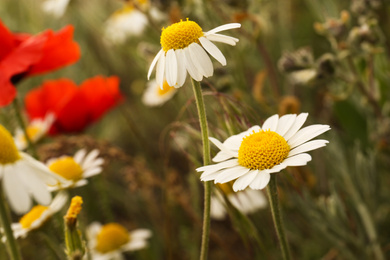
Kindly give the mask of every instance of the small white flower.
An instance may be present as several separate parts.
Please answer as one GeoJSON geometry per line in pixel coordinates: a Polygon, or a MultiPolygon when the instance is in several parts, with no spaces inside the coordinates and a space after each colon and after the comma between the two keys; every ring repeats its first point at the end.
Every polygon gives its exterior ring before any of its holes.
{"type": "Polygon", "coordinates": [[[88,155],[85,149],[80,149],[73,157],[69,156],[62,156],[58,158],[53,158],[47,161],[47,166],[51,171],[68,180],[69,182],[65,185],[60,183],[54,186],[50,185],[48,188],[53,191],[54,190],[63,189],[73,187],[78,187],[86,185],[89,182],[85,179],[94,176],[102,172],[102,167],[101,167],[104,163],[103,159],[98,157],[99,153],[98,149],[92,150],[88,155]]]}
{"type": "Polygon", "coordinates": [[[210,58],[207,53],[212,56],[224,66],[226,65],[226,59],[222,53],[212,41],[224,43],[235,46],[239,39],[219,34],[218,32],[241,27],[240,23],[234,23],[222,25],[204,33],[201,27],[196,23],[187,19],[171,25],[163,30],[161,36],[161,44],[162,48],[155,57],[151,64],[148,73],[148,80],[157,63],[156,74],[157,85],[162,86],[165,79],[170,86],[178,88],[184,84],[186,77],[187,71],[194,80],[201,81],[203,77],[209,77],[213,75],[213,66],[210,58]]]}
{"type": "Polygon", "coordinates": [[[147,88],[144,93],[142,99],[143,103],[148,106],[160,106],[164,104],[167,101],[172,98],[177,91],[177,89],[168,85],[166,81],[165,80],[162,88],[157,84],[156,80],[152,80],[147,83],[147,88]]]}
{"type": "Polygon", "coordinates": [[[86,232],[88,240],[88,245],[92,259],[97,260],[110,260],[123,259],[122,252],[139,250],[145,248],[148,244],[147,239],[151,237],[152,233],[149,229],[138,229],[128,232],[126,228],[116,223],[110,223],[102,226],[100,223],[94,222],[88,226],[86,232]]]}
{"type": "MultiPolygon", "coordinates": [[[[44,119],[35,119],[30,122],[26,130],[29,137],[32,142],[36,142],[42,138],[43,136],[47,134],[50,129],[50,128],[55,120],[55,118],[54,114],[50,113],[48,113],[45,117],[44,119]]],[[[17,128],[15,132],[14,141],[16,146],[19,150],[23,150],[27,148],[28,147],[28,143],[25,136],[23,131],[21,128],[17,128]]]]}
{"type": "Polygon", "coordinates": [[[30,211],[23,216],[18,223],[14,223],[11,225],[15,238],[19,238],[20,237],[25,238],[31,230],[37,229],[43,225],[50,217],[56,213],[61,210],[66,203],[68,199],[68,195],[64,192],[59,192],[54,198],[50,205],[48,206],[37,205],[33,207],[30,211]]]}
{"type": "MultiPolygon", "coordinates": [[[[233,191],[230,183],[223,184],[218,184],[226,195],[232,205],[241,212],[245,214],[250,214],[254,212],[267,206],[267,200],[265,196],[261,191],[249,189],[246,189],[242,191],[234,192],[233,191]]],[[[210,214],[212,218],[220,220],[225,218],[227,212],[226,207],[223,196],[220,190],[215,189],[215,194],[211,198],[211,205],[210,214]]]]}
{"type": "Polygon", "coordinates": [[[0,179],[3,190],[12,210],[18,214],[26,213],[32,206],[32,199],[42,205],[48,205],[51,201],[51,195],[45,185],[56,185],[60,183],[65,186],[68,182],[62,177],[52,173],[47,167],[27,154],[20,151],[17,148],[10,133],[0,124],[0,179]]]}
{"type": "Polygon", "coordinates": [[[112,14],[106,22],[105,26],[104,37],[107,41],[112,43],[119,44],[123,43],[127,38],[129,36],[133,35],[137,36],[141,34],[144,30],[148,24],[148,20],[145,14],[135,8],[130,4],[126,4],[123,8],[119,10],[112,14]]]}
{"type": "Polygon", "coordinates": [[[253,126],[248,130],[237,135],[231,136],[222,143],[213,137],[208,138],[221,150],[212,160],[218,164],[204,166],[196,169],[199,172],[203,172],[200,178],[203,181],[209,181],[214,180],[215,183],[225,183],[235,180],[233,187],[234,191],[244,190],[248,186],[253,189],[263,189],[268,183],[270,179],[270,174],[278,172],[289,166],[300,166],[305,165],[311,160],[311,156],[306,152],[325,146],[328,142],[327,140],[310,140],[330,129],[329,125],[313,125],[300,129],[306,120],[308,113],[302,113],[299,115],[292,114],[281,116],[275,115],[267,119],[262,126],[253,126]]]}
{"type": "Polygon", "coordinates": [[[42,10],[46,13],[52,15],[57,18],[59,18],[63,16],[65,12],[70,1],[71,0],[47,0],[42,3],[42,10]]]}

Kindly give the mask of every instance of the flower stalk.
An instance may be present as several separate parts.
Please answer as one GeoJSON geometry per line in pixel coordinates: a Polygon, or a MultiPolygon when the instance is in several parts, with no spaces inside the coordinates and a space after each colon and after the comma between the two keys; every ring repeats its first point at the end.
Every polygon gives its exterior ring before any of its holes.
{"type": "MultiPolygon", "coordinates": [[[[197,107],[200,124],[202,141],[203,147],[203,161],[204,165],[208,165],[211,161],[210,152],[210,147],[208,137],[209,136],[208,131],[207,119],[206,114],[204,102],[201,88],[200,83],[191,78],[192,85],[197,107]]],[[[211,183],[211,181],[204,182],[204,203],[203,222],[202,239],[201,243],[200,260],[204,260],[207,259],[208,248],[210,229],[210,214],[211,192],[211,183]]]]}
{"type": "Polygon", "coordinates": [[[280,209],[278,196],[276,178],[276,174],[271,174],[271,178],[268,186],[267,187],[267,192],[270,203],[270,206],[272,214],[274,224],[277,234],[281,248],[283,257],[284,260],[290,260],[291,258],[290,252],[286,237],[285,235],[283,223],[280,209]]]}
{"type": "Polygon", "coordinates": [[[64,216],[65,230],[66,253],[68,257],[68,260],[81,260],[85,252],[85,247],[81,237],[81,234],[77,227],[77,217],[81,210],[82,198],[78,196],[72,198],[71,204],[66,215],[64,216]]]}
{"type": "Polygon", "coordinates": [[[3,232],[6,238],[6,243],[8,252],[10,259],[11,260],[20,260],[22,259],[21,254],[13,234],[13,232],[11,228],[11,224],[9,211],[7,206],[5,202],[5,198],[3,192],[2,186],[0,181],[0,222],[3,229],[3,232]]]}

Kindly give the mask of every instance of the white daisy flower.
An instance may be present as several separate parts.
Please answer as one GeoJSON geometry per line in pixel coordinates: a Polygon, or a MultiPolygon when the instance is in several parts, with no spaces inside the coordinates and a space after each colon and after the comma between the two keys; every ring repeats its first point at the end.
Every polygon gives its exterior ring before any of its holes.
{"type": "MultiPolygon", "coordinates": [[[[50,113],[48,113],[45,117],[44,119],[35,119],[30,122],[26,129],[27,133],[29,137],[32,142],[36,142],[42,138],[43,136],[47,134],[55,120],[55,118],[54,114],[50,113]]],[[[21,128],[17,128],[15,132],[14,139],[14,141],[16,146],[19,150],[23,150],[27,148],[28,147],[28,143],[25,136],[23,131],[21,128]]]]}
{"type": "Polygon", "coordinates": [[[70,1],[71,0],[47,0],[42,3],[42,10],[46,13],[51,15],[57,18],[59,18],[63,16],[65,12],[70,1]]]}
{"type": "MultiPolygon", "coordinates": [[[[230,183],[217,184],[225,194],[232,205],[241,212],[245,214],[250,214],[254,212],[267,206],[267,200],[265,196],[262,192],[258,190],[246,189],[242,191],[234,192],[232,188],[232,184],[230,183]]],[[[215,219],[220,220],[224,219],[227,214],[226,206],[224,200],[223,196],[220,190],[215,189],[215,194],[211,198],[211,206],[210,213],[211,217],[215,219]]]]}
{"type": "Polygon", "coordinates": [[[51,191],[73,187],[78,187],[86,185],[89,182],[85,179],[101,173],[104,160],[98,157],[99,153],[98,149],[92,150],[88,155],[85,149],[80,149],[73,157],[69,156],[62,156],[58,158],[52,158],[46,163],[48,167],[51,171],[68,180],[69,182],[65,185],[60,183],[53,186],[51,185],[48,187],[51,191]]]}
{"type": "Polygon", "coordinates": [[[157,84],[156,80],[152,80],[147,83],[147,88],[144,93],[142,99],[143,103],[148,106],[160,106],[173,97],[173,96],[177,91],[177,89],[168,85],[168,84],[165,80],[162,88],[157,84]]]}
{"type": "Polygon", "coordinates": [[[20,219],[18,223],[14,223],[11,225],[15,238],[19,238],[20,237],[25,238],[31,230],[37,229],[43,225],[50,217],[56,213],[61,210],[66,203],[68,199],[68,195],[64,192],[59,192],[54,198],[49,206],[37,205],[35,206],[27,213],[20,219]]]}
{"type": "Polygon", "coordinates": [[[102,226],[100,223],[94,222],[87,227],[86,233],[88,241],[88,246],[90,250],[91,258],[95,260],[110,260],[123,259],[122,252],[139,250],[145,248],[148,244],[147,239],[151,237],[152,233],[149,229],[137,229],[130,232],[124,227],[122,225],[115,223],[110,223],[102,226]]]}
{"type": "Polygon", "coordinates": [[[43,164],[25,153],[18,150],[10,133],[0,124],[0,177],[2,188],[8,201],[12,210],[18,214],[26,213],[32,206],[32,199],[33,199],[40,204],[47,205],[51,203],[51,193],[47,190],[46,185],[55,185],[59,183],[66,185],[67,181],[63,178],[54,174],[43,164]]]}
{"type": "Polygon", "coordinates": [[[212,160],[218,164],[204,166],[196,169],[199,172],[203,172],[200,178],[203,181],[209,181],[214,180],[215,183],[224,183],[235,180],[233,187],[234,191],[244,190],[248,186],[253,189],[263,189],[269,182],[271,173],[276,173],[289,166],[300,166],[305,165],[311,160],[311,156],[306,152],[325,146],[328,142],[327,140],[310,140],[330,129],[329,125],[313,125],[300,129],[306,120],[308,113],[302,113],[298,115],[292,114],[285,115],[280,118],[277,114],[267,119],[262,126],[254,126],[246,131],[239,134],[231,136],[222,143],[213,137],[208,138],[221,150],[212,160]]]}
{"type": "Polygon", "coordinates": [[[148,73],[148,80],[157,63],[156,74],[157,85],[162,86],[165,79],[170,86],[181,87],[185,82],[187,71],[194,80],[201,81],[203,77],[209,77],[213,75],[213,66],[210,58],[207,53],[212,56],[224,66],[226,65],[226,59],[220,50],[211,41],[226,43],[235,46],[239,39],[219,34],[218,32],[241,27],[240,23],[234,23],[222,25],[204,33],[201,27],[196,23],[187,19],[171,25],[163,30],[161,36],[161,44],[162,48],[155,57],[150,66],[148,73]]]}
{"type": "Polygon", "coordinates": [[[117,11],[109,17],[105,24],[104,38],[110,43],[119,44],[123,43],[127,38],[129,36],[133,35],[137,36],[141,34],[144,30],[148,24],[148,20],[146,15],[140,11],[135,8],[132,4],[126,4],[123,8],[117,11]]]}

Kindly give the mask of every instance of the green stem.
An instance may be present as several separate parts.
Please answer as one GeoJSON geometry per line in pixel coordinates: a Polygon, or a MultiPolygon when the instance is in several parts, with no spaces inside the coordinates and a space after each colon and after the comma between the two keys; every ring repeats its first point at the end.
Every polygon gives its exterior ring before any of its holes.
{"type": "Polygon", "coordinates": [[[283,256],[283,259],[287,260],[291,258],[289,249],[286,237],[284,232],[284,228],[281,214],[279,204],[277,188],[276,179],[276,174],[271,174],[271,178],[269,183],[267,187],[267,192],[270,203],[271,210],[274,224],[277,233],[281,248],[283,256]]]}
{"type": "MultiPolygon", "coordinates": [[[[208,128],[205,107],[201,88],[200,83],[191,78],[194,93],[196,101],[198,113],[200,124],[201,132],[203,147],[203,161],[204,165],[208,165],[211,161],[210,156],[210,147],[208,137],[208,128]]],[[[204,183],[204,203],[203,222],[203,226],[201,247],[200,256],[200,260],[204,260],[207,259],[208,246],[210,229],[210,209],[211,187],[211,183],[212,182],[208,181],[204,183]]]]}
{"type": "Polygon", "coordinates": [[[27,141],[28,145],[28,147],[34,158],[38,159],[38,157],[34,143],[31,140],[29,135],[28,135],[26,126],[24,122],[19,104],[18,98],[15,98],[13,102],[13,105],[17,120],[21,129],[22,129],[24,135],[27,141]]]}
{"type": "Polygon", "coordinates": [[[8,252],[9,255],[11,260],[21,260],[22,258],[18,247],[14,237],[13,232],[11,228],[10,215],[8,208],[5,202],[5,196],[4,198],[1,182],[0,183],[0,221],[3,228],[3,231],[5,235],[7,240],[6,241],[8,252]]]}

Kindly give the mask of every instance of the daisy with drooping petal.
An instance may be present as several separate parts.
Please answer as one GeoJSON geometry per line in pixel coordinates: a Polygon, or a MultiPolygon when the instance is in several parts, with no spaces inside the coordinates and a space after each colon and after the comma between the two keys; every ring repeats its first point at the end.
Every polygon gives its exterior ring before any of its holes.
{"type": "Polygon", "coordinates": [[[123,259],[122,252],[140,250],[148,246],[147,240],[152,234],[150,230],[146,229],[137,229],[130,232],[124,227],[122,225],[115,223],[110,223],[102,226],[100,223],[94,222],[87,227],[88,248],[89,247],[92,259],[97,260],[110,260],[123,259]]]}
{"type": "Polygon", "coordinates": [[[2,188],[12,210],[18,214],[26,213],[32,206],[32,199],[42,205],[48,205],[51,201],[51,195],[46,186],[47,185],[67,185],[67,181],[63,178],[54,174],[43,164],[27,154],[20,151],[19,152],[10,133],[0,124],[0,177],[2,188]]]}
{"type": "MultiPolygon", "coordinates": [[[[260,209],[266,207],[267,203],[266,197],[261,191],[249,189],[246,189],[242,191],[234,192],[232,188],[232,183],[228,182],[230,183],[217,184],[225,194],[229,200],[231,204],[241,212],[245,214],[249,214],[255,212],[260,209]]],[[[216,189],[214,194],[211,198],[211,206],[210,213],[212,218],[220,220],[224,219],[227,213],[226,207],[223,196],[221,193],[221,191],[216,189]]]]}
{"type": "Polygon", "coordinates": [[[94,176],[102,172],[102,166],[104,162],[103,158],[98,157],[99,153],[98,149],[92,150],[88,155],[85,149],[80,149],[73,157],[69,156],[63,156],[58,158],[54,158],[50,159],[47,163],[48,168],[53,172],[66,179],[70,181],[65,185],[59,184],[54,186],[50,185],[48,190],[55,190],[68,188],[73,187],[78,187],[86,185],[89,182],[85,179],[94,176]]]}
{"type": "Polygon", "coordinates": [[[199,172],[203,172],[200,178],[203,181],[209,181],[214,180],[215,183],[224,183],[235,180],[233,187],[234,191],[244,190],[248,186],[253,189],[263,189],[268,183],[270,179],[270,174],[278,172],[289,166],[300,166],[305,165],[311,160],[311,156],[306,152],[325,146],[328,142],[327,140],[310,140],[330,129],[329,125],[313,125],[300,129],[306,120],[308,113],[302,113],[298,115],[290,114],[280,117],[275,115],[267,119],[262,126],[254,126],[240,134],[231,136],[222,143],[213,137],[208,138],[221,150],[212,160],[218,164],[204,166],[196,169],[199,172]]]}
{"type": "MultiPolygon", "coordinates": [[[[27,134],[32,142],[36,142],[40,139],[46,134],[47,134],[55,119],[55,118],[54,114],[50,113],[48,113],[45,117],[44,119],[37,118],[37,119],[32,120],[26,128],[27,134]]],[[[27,140],[23,131],[21,128],[17,128],[15,132],[14,141],[16,146],[19,150],[23,150],[27,148],[28,144],[27,140]]]]}
{"type": "Polygon", "coordinates": [[[213,75],[213,66],[210,58],[207,53],[212,56],[224,66],[226,65],[226,59],[222,53],[212,41],[225,43],[234,46],[239,40],[229,36],[218,34],[218,32],[241,27],[239,23],[226,24],[215,28],[207,32],[203,32],[202,28],[196,23],[187,19],[186,21],[181,21],[163,29],[161,36],[161,44],[162,48],[155,57],[151,64],[148,73],[148,80],[154,68],[156,65],[156,76],[157,84],[162,86],[165,79],[169,85],[178,88],[184,84],[187,75],[187,71],[194,80],[201,81],[203,77],[209,77],[213,75]]]}
{"type": "Polygon", "coordinates": [[[32,208],[29,212],[22,216],[18,223],[13,223],[11,227],[12,227],[14,233],[15,239],[20,237],[25,238],[29,232],[42,226],[50,217],[56,213],[61,210],[66,203],[68,199],[68,195],[64,192],[59,192],[54,198],[49,206],[37,205],[32,208]]]}
{"type": "Polygon", "coordinates": [[[162,88],[157,84],[156,80],[153,80],[149,82],[148,81],[147,88],[144,93],[142,99],[143,103],[148,106],[160,106],[164,104],[167,101],[172,98],[177,91],[177,89],[168,85],[168,84],[165,80],[162,88]]]}

